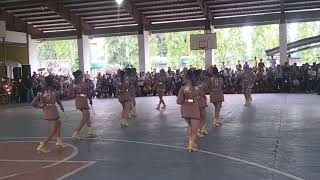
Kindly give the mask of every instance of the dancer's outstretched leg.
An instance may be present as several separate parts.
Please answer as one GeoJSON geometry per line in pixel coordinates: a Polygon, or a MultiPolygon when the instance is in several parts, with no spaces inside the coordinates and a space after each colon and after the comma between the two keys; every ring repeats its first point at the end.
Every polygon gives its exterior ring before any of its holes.
{"type": "Polygon", "coordinates": [[[51,152],[45,147],[52,138],[55,134],[56,136],[57,131],[61,126],[61,122],[60,120],[56,120],[52,122],[50,130],[48,136],[42,141],[40,143],[37,148],[37,151],[40,153],[46,153],[51,152]]]}
{"type": "Polygon", "coordinates": [[[220,113],[222,105],[222,102],[215,102],[214,105],[214,111],[215,113],[213,121],[213,126],[217,127],[221,127],[222,126],[222,122],[220,117],[220,113]]]}
{"type": "Polygon", "coordinates": [[[198,131],[198,136],[201,137],[202,137],[208,134],[208,132],[205,127],[206,119],[207,119],[207,115],[206,108],[201,108],[200,111],[200,119],[201,117],[200,123],[200,127],[198,131]]]}
{"type": "Polygon", "coordinates": [[[78,139],[79,141],[80,137],[80,132],[84,126],[84,125],[88,124],[87,123],[90,119],[90,113],[88,109],[85,109],[81,111],[82,113],[82,119],[79,125],[75,131],[74,132],[72,136],[73,139],[78,139]]]}
{"type": "Polygon", "coordinates": [[[197,146],[196,142],[197,138],[198,130],[200,126],[200,122],[199,120],[191,119],[191,135],[188,148],[188,151],[191,152],[197,151],[197,146]]]}

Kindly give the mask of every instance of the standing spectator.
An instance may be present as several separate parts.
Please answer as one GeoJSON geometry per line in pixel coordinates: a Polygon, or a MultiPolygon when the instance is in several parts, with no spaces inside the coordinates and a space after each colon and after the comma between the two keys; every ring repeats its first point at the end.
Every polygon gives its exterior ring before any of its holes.
{"type": "Polygon", "coordinates": [[[32,77],[32,81],[33,93],[34,95],[38,94],[39,90],[40,92],[39,87],[39,83],[37,79],[37,76],[33,75],[32,77]]]}
{"type": "Polygon", "coordinates": [[[240,61],[238,61],[238,65],[236,66],[236,70],[239,71],[242,69],[242,66],[240,61]]]}
{"type": "Polygon", "coordinates": [[[317,70],[317,92],[319,96],[320,94],[320,64],[318,64],[317,67],[318,67],[317,70]]]}
{"type": "Polygon", "coordinates": [[[138,91],[139,96],[143,96],[143,92],[144,82],[145,77],[144,72],[140,72],[139,74],[138,83],[139,89],[139,93],[138,91]]]}
{"type": "Polygon", "coordinates": [[[243,68],[249,68],[249,65],[247,61],[246,61],[243,66],[243,68]]]}
{"type": "Polygon", "coordinates": [[[95,93],[94,89],[95,89],[93,81],[90,79],[89,75],[85,75],[85,84],[87,85],[88,89],[88,94],[92,97],[94,98],[95,97],[95,93]]]}
{"type": "Polygon", "coordinates": [[[226,68],[225,62],[222,62],[221,71],[224,71],[226,68]]]}
{"type": "Polygon", "coordinates": [[[281,92],[283,89],[283,80],[284,76],[283,75],[283,71],[280,65],[277,65],[277,67],[275,71],[275,72],[276,88],[277,92],[281,92]]]}
{"type": "Polygon", "coordinates": [[[181,89],[182,83],[182,78],[181,74],[179,70],[176,70],[176,72],[174,76],[174,80],[175,86],[174,95],[176,95],[177,97],[180,87],[181,89]]]}
{"type": "Polygon", "coordinates": [[[309,92],[313,92],[315,91],[315,87],[317,74],[316,65],[314,64],[309,68],[308,72],[307,91],[309,92]]]}
{"type": "Polygon", "coordinates": [[[257,66],[258,62],[257,61],[257,57],[254,57],[253,66],[253,70],[256,71],[257,70],[257,66]]]}
{"type": "Polygon", "coordinates": [[[262,59],[260,59],[260,61],[258,65],[258,68],[264,69],[265,68],[265,64],[264,64],[262,59]]]}
{"type": "Polygon", "coordinates": [[[273,92],[274,88],[274,80],[275,76],[274,78],[274,73],[272,68],[267,68],[266,71],[266,86],[267,92],[273,92]]]}
{"type": "Polygon", "coordinates": [[[108,95],[107,96],[111,98],[113,97],[114,89],[113,84],[113,80],[111,76],[111,74],[107,74],[106,80],[107,88],[107,93],[108,95]]]}
{"type": "Polygon", "coordinates": [[[100,71],[97,76],[96,91],[97,98],[101,98],[102,96],[102,91],[103,77],[102,78],[100,71]]]}
{"type": "Polygon", "coordinates": [[[30,76],[26,76],[26,77],[23,82],[23,84],[25,91],[26,100],[29,104],[33,99],[34,97],[33,90],[33,83],[31,79],[30,80],[30,76]]]}
{"type": "Polygon", "coordinates": [[[270,67],[273,69],[277,68],[276,67],[276,58],[275,60],[273,56],[272,55],[269,61],[270,65],[270,67]]]}

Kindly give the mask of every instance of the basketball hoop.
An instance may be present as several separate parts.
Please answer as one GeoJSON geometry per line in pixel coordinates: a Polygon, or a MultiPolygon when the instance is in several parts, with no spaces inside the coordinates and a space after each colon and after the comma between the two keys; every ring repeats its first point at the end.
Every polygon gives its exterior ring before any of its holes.
{"type": "Polygon", "coordinates": [[[208,49],[208,41],[199,41],[199,48],[203,50],[208,49]]]}
{"type": "Polygon", "coordinates": [[[217,48],[216,44],[216,34],[214,33],[210,34],[194,34],[190,35],[190,49],[193,50],[200,50],[215,49],[217,48]]]}

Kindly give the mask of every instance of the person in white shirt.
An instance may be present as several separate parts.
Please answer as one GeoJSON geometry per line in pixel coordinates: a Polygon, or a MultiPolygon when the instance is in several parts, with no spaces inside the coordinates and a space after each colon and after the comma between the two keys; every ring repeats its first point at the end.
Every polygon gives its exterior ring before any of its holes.
{"type": "Polygon", "coordinates": [[[247,61],[246,61],[244,65],[243,64],[243,68],[249,68],[249,65],[247,61]]]}
{"type": "Polygon", "coordinates": [[[276,59],[272,58],[274,57],[272,55],[270,59],[269,58],[270,67],[273,69],[277,68],[276,67],[276,59]]]}
{"type": "Polygon", "coordinates": [[[222,62],[221,71],[225,71],[226,67],[225,62],[222,62]]]}
{"type": "Polygon", "coordinates": [[[308,91],[310,92],[314,92],[315,88],[317,74],[316,67],[315,65],[312,65],[308,71],[308,91]]]}

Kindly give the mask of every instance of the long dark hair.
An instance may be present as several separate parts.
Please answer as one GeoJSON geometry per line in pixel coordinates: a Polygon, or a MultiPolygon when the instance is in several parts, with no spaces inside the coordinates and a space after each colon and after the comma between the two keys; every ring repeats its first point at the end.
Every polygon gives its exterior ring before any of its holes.
{"type": "Polygon", "coordinates": [[[78,82],[79,82],[81,75],[82,75],[82,71],[78,70],[74,72],[73,71],[73,75],[77,83],[78,82]]]}
{"type": "Polygon", "coordinates": [[[120,78],[120,81],[123,82],[124,80],[125,75],[125,71],[124,70],[120,70],[118,73],[120,78]]]}
{"type": "Polygon", "coordinates": [[[44,89],[54,89],[55,87],[54,81],[54,77],[51,75],[47,75],[49,76],[45,77],[45,84],[46,88],[44,89]]]}
{"type": "Polygon", "coordinates": [[[187,75],[186,78],[191,81],[192,86],[198,86],[201,82],[200,78],[201,72],[201,70],[190,69],[187,71],[187,75]]]}
{"type": "Polygon", "coordinates": [[[213,67],[212,69],[212,73],[213,77],[220,77],[220,75],[217,67],[213,67]]]}

